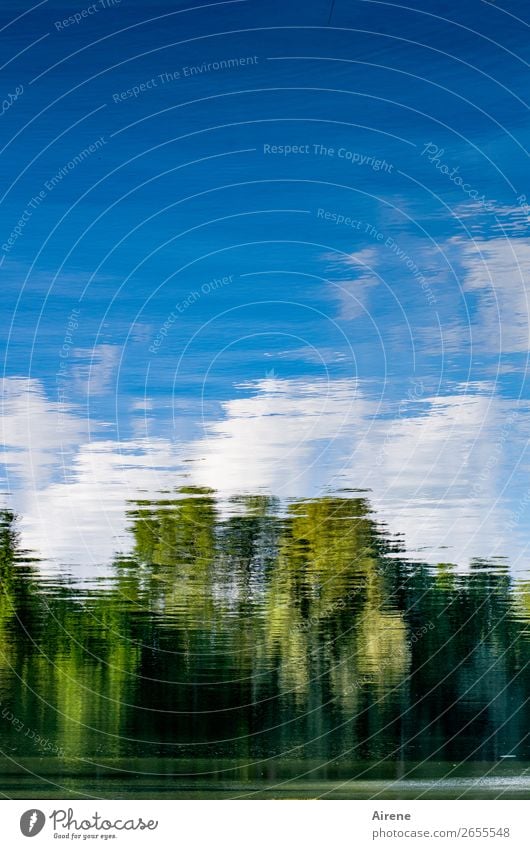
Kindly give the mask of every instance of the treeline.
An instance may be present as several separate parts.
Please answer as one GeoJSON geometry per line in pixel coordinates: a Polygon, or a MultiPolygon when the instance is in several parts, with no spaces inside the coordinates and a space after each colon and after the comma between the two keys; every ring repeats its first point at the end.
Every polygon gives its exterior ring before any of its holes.
{"type": "MultiPolygon", "coordinates": [[[[243,496],[223,503],[209,490],[188,489],[165,501],[132,503],[129,512],[134,545],[132,553],[115,557],[112,579],[86,590],[67,581],[47,580],[19,545],[13,515],[4,511],[0,524],[0,700],[23,727],[35,729],[69,758],[174,756],[197,762],[215,755],[244,763],[282,755],[324,761],[333,758],[398,764],[426,760],[494,760],[505,754],[528,757],[529,698],[529,585],[515,581],[504,564],[476,561],[463,571],[448,563],[433,567],[408,561],[374,515],[366,498],[328,497],[285,504],[264,496],[243,496]]],[[[35,743],[6,722],[0,725],[2,747],[19,755],[36,756],[35,743]]]]}

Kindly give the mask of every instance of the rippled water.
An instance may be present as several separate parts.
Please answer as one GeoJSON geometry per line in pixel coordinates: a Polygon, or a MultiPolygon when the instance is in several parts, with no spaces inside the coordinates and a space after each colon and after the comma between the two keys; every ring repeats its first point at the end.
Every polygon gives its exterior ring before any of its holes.
{"type": "Polygon", "coordinates": [[[528,684],[530,583],[512,576],[504,563],[476,560],[467,571],[447,562],[431,566],[405,559],[400,541],[388,535],[362,493],[284,502],[259,495],[220,500],[213,491],[189,488],[157,501],[138,501],[127,506],[133,550],[114,556],[110,577],[88,583],[42,576],[38,561],[19,548],[13,514],[3,513],[2,538],[0,737],[4,768],[0,789],[11,796],[264,796],[508,796],[527,795],[526,764],[530,764],[528,684]]]}
{"type": "Polygon", "coordinates": [[[73,16],[70,0],[4,0],[0,7],[2,168],[0,272],[0,793],[10,796],[228,796],[529,796],[530,423],[529,356],[530,203],[528,197],[528,45],[525,4],[436,0],[415,4],[305,0],[97,3],[98,13],[73,16]]]}

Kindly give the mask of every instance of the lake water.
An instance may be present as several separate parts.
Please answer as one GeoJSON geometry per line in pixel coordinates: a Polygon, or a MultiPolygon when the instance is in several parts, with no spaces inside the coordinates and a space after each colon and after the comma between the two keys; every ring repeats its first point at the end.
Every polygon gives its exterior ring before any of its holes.
{"type": "Polygon", "coordinates": [[[42,574],[36,554],[20,550],[11,513],[3,513],[0,701],[1,791],[11,797],[222,797],[441,798],[526,797],[529,791],[530,721],[528,666],[530,659],[529,582],[511,575],[505,563],[478,559],[465,571],[447,562],[432,566],[405,558],[400,541],[388,536],[363,494],[350,493],[286,503],[261,495],[219,499],[214,492],[190,487],[161,500],[127,504],[132,549],[126,554],[116,553],[108,576],[86,582],[42,574]]]}
{"type": "Polygon", "coordinates": [[[523,4],[426,2],[417,4],[307,0],[98,3],[94,14],[72,16],[71,0],[4,1],[0,7],[2,168],[0,272],[0,794],[10,797],[118,797],[529,798],[530,735],[530,471],[529,312],[530,248],[528,76],[530,57],[523,4]]]}

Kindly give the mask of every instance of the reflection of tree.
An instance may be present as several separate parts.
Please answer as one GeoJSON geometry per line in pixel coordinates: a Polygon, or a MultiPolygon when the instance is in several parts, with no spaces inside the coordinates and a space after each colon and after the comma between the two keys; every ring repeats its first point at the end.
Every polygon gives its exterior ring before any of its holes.
{"type": "Polygon", "coordinates": [[[28,744],[32,756],[38,754],[31,742],[35,728],[43,736],[54,746],[78,757],[93,747],[94,735],[89,728],[102,729],[108,735],[119,735],[114,739],[105,736],[105,752],[117,754],[126,711],[123,704],[134,680],[138,651],[127,639],[130,629],[130,611],[123,609],[120,598],[111,591],[82,598],[64,582],[39,580],[36,565],[19,547],[12,514],[4,513],[0,521],[0,569],[2,592],[0,599],[0,622],[3,665],[0,685],[10,711],[24,727],[32,732],[27,739],[19,733],[16,739],[17,746],[28,744]]]}
{"type": "Polygon", "coordinates": [[[331,648],[327,655],[333,692],[338,700],[349,706],[356,702],[357,682],[398,681],[406,672],[405,626],[401,613],[384,610],[385,581],[379,534],[365,499],[329,498],[298,502],[290,506],[276,566],[272,574],[267,617],[269,643],[278,653],[282,686],[304,694],[310,685],[311,673],[310,659],[315,657],[323,640],[331,648]]]}
{"type": "Polygon", "coordinates": [[[16,573],[13,566],[17,541],[17,537],[14,528],[14,515],[8,511],[1,511],[0,516],[0,578],[2,590],[0,597],[0,626],[3,637],[1,645],[5,645],[5,627],[15,614],[14,595],[14,585],[16,578],[16,573]]]}
{"type": "Polygon", "coordinates": [[[0,665],[5,671],[7,679],[11,679],[10,672],[14,674],[25,664],[28,655],[31,651],[31,639],[41,625],[43,602],[39,593],[38,572],[34,561],[19,546],[19,535],[16,529],[16,516],[11,511],[0,511],[0,665]]]}
{"type": "Polygon", "coordinates": [[[370,758],[397,751],[405,758],[408,739],[413,740],[410,756],[421,761],[439,746],[448,758],[461,758],[483,739],[482,757],[496,757],[523,739],[529,718],[525,668],[528,659],[529,583],[514,584],[503,564],[474,561],[466,573],[447,563],[434,568],[407,562],[387,542],[365,499],[336,497],[296,501],[283,509],[276,500],[262,496],[243,496],[219,503],[211,491],[188,489],[165,501],[135,503],[129,512],[134,543],[132,555],[116,558],[114,580],[87,592],[63,582],[40,578],[36,567],[18,547],[12,515],[4,512],[0,525],[0,636],[2,640],[0,687],[13,711],[30,727],[46,727],[48,737],[75,756],[169,753],[194,742],[235,738],[238,743],[215,746],[216,753],[246,757],[280,750],[315,737],[318,757],[356,745],[358,754],[370,758]]]}
{"type": "Polygon", "coordinates": [[[14,528],[14,515],[8,511],[1,511],[0,516],[0,581],[1,585],[0,604],[0,669],[4,678],[13,662],[13,636],[9,629],[16,615],[15,599],[16,595],[16,573],[13,566],[17,538],[14,528]]]}

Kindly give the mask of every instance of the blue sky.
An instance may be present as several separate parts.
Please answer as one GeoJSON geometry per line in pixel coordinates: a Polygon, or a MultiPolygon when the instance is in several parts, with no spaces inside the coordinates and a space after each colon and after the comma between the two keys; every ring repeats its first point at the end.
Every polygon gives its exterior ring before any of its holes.
{"type": "MultiPolygon", "coordinates": [[[[0,20],[3,54],[1,299],[4,352],[5,495],[38,526],[35,504],[73,504],[80,515],[101,498],[106,517],[120,514],[110,538],[121,535],[123,494],[162,488],[185,476],[216,487],[276,489],[287,495],[311,495],[344,483],[369,487],[380,510],[411,535],[417,530],[440,546],[457,535],[463,560],[480,544],[502,546],[500,532],[514,517],[525,544],[527,361],[529,347],[527,285],[530,260],[528,189],[528,13],[523,3],[431,3],[339,2],[318,1],[198,3],[85,3],[3,3],[0,20]]],[[[41,529],[33,541],[46,548],[41,529]]]]}

